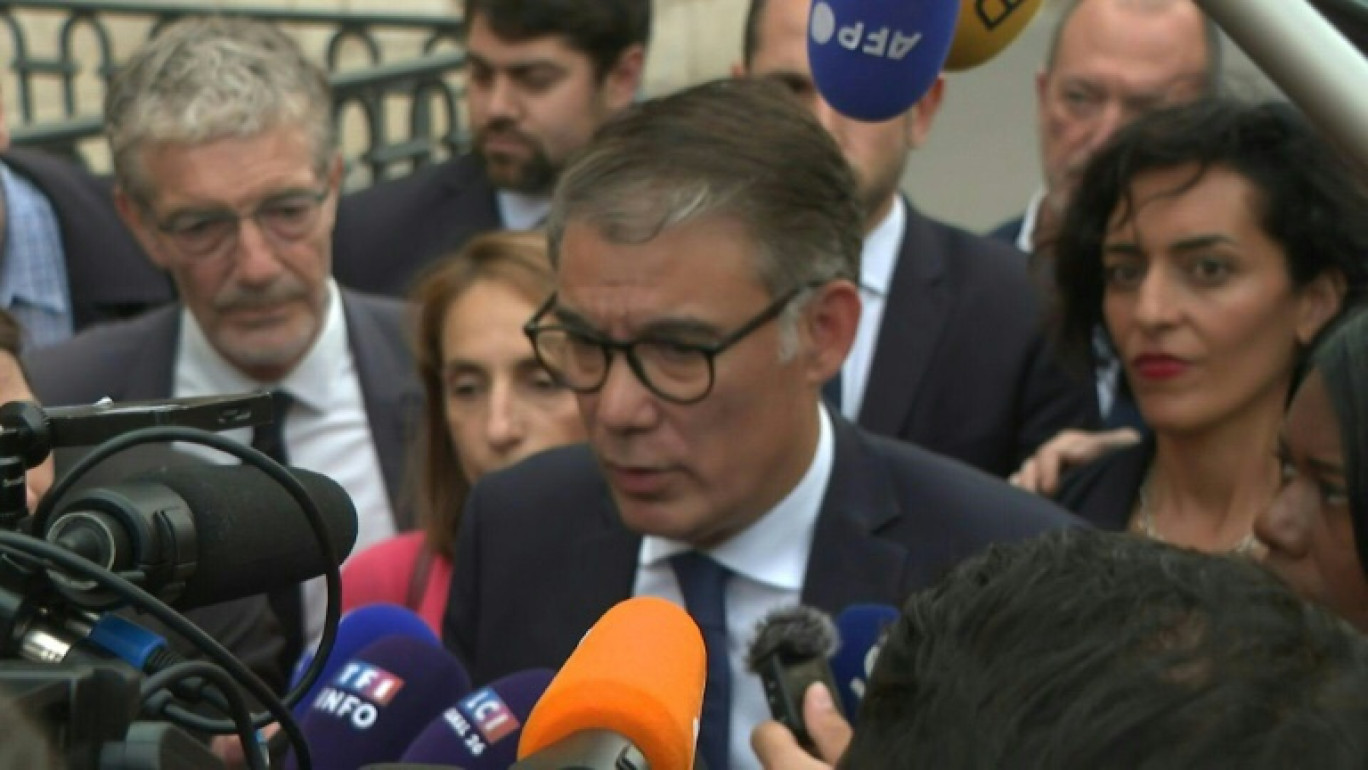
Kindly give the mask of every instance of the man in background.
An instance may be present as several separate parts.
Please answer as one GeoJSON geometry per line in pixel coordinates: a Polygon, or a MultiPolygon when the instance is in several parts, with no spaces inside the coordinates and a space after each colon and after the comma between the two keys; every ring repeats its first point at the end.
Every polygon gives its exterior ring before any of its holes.
{"type": "Polygon", "coordinates": [[[1004,477],[1041,444],[1064,428],[1092,426],[1097,420],[1089,386],[1060,367],[1045,340],[1039,302],[1019,253],[1006,245],[957,229],[921,214],[898,190],[907,157],[929,137],[944,87],[941,80],[909,111],[886,122],[867,122],[842,116],[817,92],[807,54],[808,0],[752,0],[746,24],[744,61],[735,68],[736,74],[775,81],[787,87],[832,136],[855,172],[862,209],[863,244],[857,276],[863,309],[854,345],[837,377],[827,387],[828,398],[846,418],[869,430],[917,444],[1004,477]]]}
{"type": "Polygon", "coordinates": [[[336,235],[336,276],[345,285],[382,294],[404,295],[421,269],[438,256],[457,250],[474,235],[496,229],[526,230],[541,226],[549,209],[551,189],[568,157],[586,144],[598,126],[631,103],[640,87],[651,23],[650,0],[464,0],[467,63],[466,107],[474,142],[473,150],[443,163],[344,197],[340,207],[336,235]]]}
{"type": "Polygon", "coordinates": [[[1219,31],[1191,0],[1069,0],[1056,23],[1043,69],[1036,74],[1037,119],[1044,187],[1033,197],[1023,215],[996,228],[992,235],[1032,254],[1048,249],[1081,173],[1093,154],[1122,126],[1145,112],[1198,98],[1218,89],[1221,63],[1219,31]]]}
{"type": "MultiPolygon", "coordinates": [[[[331,239],[341,174],[327,78],[290,37],[266,23],[204,16],[175,23],[140,48],[111,80],[104,108],[116,179],[115,204],[153,263],[173,277],[181,301],[127,322],[92,329],[59,346],[36,351],[28,360],[35,392],[48,405],[90,404],[105,396],[120,402],[275,390],[275,420],[270,424],[230,434],[284,463],[329,475],[349,493],[358,513],[357,550],[412,526],[410,512],[399,503],[409,436],[422,401],[404,331],[404,309],[398,302],[340,289],[331,277],[331,239]]],[[[271,600],[288,639],[282,662],[288,670],[305,643],[321,635],[325,602],[321,580],[277,591],[271,600]]]]}

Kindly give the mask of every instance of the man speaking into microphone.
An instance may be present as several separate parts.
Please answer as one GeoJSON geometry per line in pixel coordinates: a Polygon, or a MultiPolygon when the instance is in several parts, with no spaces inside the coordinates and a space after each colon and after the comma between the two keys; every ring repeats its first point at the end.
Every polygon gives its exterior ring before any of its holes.
{"type": "Polygon", "coordinates": [[[772,608],[800,602],[832,613],[858,602],[894,603],[990,542],[1022,539],[1076,522],[1056,507],[955,461],[866,433],[823,405],[820,392],[849,351],[861,313],[857,279],[864,213],[849,166],[829,134],[784,90],[767,81],[713,82],[635,107],[607,126],[559,179],[547,228],[558,288],[525,328],[542,363],[576,395],[590,442],[546,452],[481,480],[470,495],[458,537],[444,639],[464,658],[477,686],[517,670],[562,664],[591,625],[612,605],[633,595],[655,595],[685,606],[701,629],[709,662],[698,750],[712,770],[757,766],[749,747],[749,728],[769,717],[761,687],[741,660],[757,622],[772,608]]]}

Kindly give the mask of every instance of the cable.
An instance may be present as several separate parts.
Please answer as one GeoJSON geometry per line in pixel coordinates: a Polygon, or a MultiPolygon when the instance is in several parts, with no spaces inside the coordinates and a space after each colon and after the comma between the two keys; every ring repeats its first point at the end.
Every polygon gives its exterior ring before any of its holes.
{"type": "MultiPolygon", "coordinates": [[[[119,576],[53,544],[22,534],[0,531],[0,552],[17,552],[54,562],[57,566],[95,581],[145,610],[196,646],[229,672],[268,709],[269,714],[253,715],[252,727],[260,727],[273,719],[279,721],[290,738],[301,768],[311,768],[307,744],[291,712],[257,676],[215,640],[160,600],[119,576]]],[[[230,721],[197,718],[186,722],[191,728],[214,733],[235,733],[238,727],[230,721]]]]}
{"type": "MultiPolygon", "coordinates": [[[[145,703],[157,692],[170,689],[175,683],[192,677],[206,679],[217,686],[217,691],[227,704],[227,712],[237,727],[237,734],[242,744],[245,759],[250,770],[267,770],[267,763],[262,754],[262,748],[255,739],[255,732],[251,724],[251,716],[247,705],[233,680],[221,669],[205,661],[187,661],[175,664],[146,678],[142,684],[141,693],[145,703]]],[[[165,706],[165,713],[169,716],[176,710],[184,710],[172,703],[165,706]]]]}
{"type": "MultiPolygon", "coordinates": [[[[212,639],[165,604],[130,582],[59,548],[25,549],[30,544],[50,545],[43,541],[1,532],[0,543],[19,553],[37,553],[64,567],[83,573],[136,606],[147,610],[201,650],[220,660],[270,711],[252,715],[251,724],[258,729],[271,721],[278,721],[289,738],[301,768],[311,768],[307,745],[291,714],[259,679],[212,639]]],[[[118,452],[141,444],[180,441],[204,445],[234,456],[259,469],[279,483],[298,502],[326,555],[336,552],[316,504],[296,478],[263,453],[232,440],[201,430],[167,426],[135,430],[105,442],[80,459],[40,502],[33,515],[33,531],[42,533],[58,502],[71,491],[77,481],[99,463],[118,452]]],[[[323,635],[315,654],[296,686],[283,698],[288,707],[297,704],[315,683],[333,647],[340,615],[340,573],[334,564],[324,572],[327,594],[323,635]]],[[[237,730],[235,723],[186,714],[185,726],[206,732],[231,733],[237,730]]]]}
{"type": "MultiPolygon", "coordinates": [[[[56,505],[91,468],[116,453],[140,444],[179,441],[201,444],[230,454],[258,468],[275,480],[300,504],[325,554],[335,553],[331,537],[314,502],[302,485],[280,465],[263,453],[231,439],[196,429],[167,426],[132,431],[105,442],[80,459],[49,491],[40,502],[34,514],[34,530],[41,535],[56,505]]],[[[327,594],[323,636],[312,660],[297,684],[283,699],[292,708],[308,692],[320,674],[333,646],[340,614],[340,571],[331,565],[324,574],[327,594]]]]}

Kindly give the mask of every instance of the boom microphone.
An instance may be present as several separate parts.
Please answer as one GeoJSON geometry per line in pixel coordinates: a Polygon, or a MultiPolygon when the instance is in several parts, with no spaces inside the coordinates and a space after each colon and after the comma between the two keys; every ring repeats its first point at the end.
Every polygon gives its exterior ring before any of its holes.
{"type": "Polygon", "coordinates": [[[870,121],[888,120],[906,111],[926,94],[939,76],[954,39],[959,0],[814,0],[809,20],[808,51],[814,81],[823,99],[839,112],[853,118],[870,121]]]}
{"type": "Polygon", "coordinates": [[[559,770],[563,768],[685,770],[693,766],[706,677],[706,651],[699,628],[683,609],[663,599],[645,596],[628,599],[613,607],[590,629],[550,685],[525,724],[518,752],[517,770],[559,770]]]}
{"type": "Polygon", "coordinates": [[[959,19],[949,53],[944,66],[948,71],[960,71],[979,66],[995,56],[1022,32],[1042,6],[1040,0],[960,0],[959,19]]]}
{"type": "Polygon", "coordinates": [[[838,615],[835,622],[841,642],[838,650],[830,662],[841,701],[852,725],[856,723],[859,706],[862,700],[886,631],[901,615],[893,606],[878,604],[858,604],[849,606],[838,615]]]}
{"type": "Polygon", "coordinates": [[[466,695],[433,720],[414,740],[401,758],[401,762],[455,765],[470,770],[504,770],[515,762],[523,725],[552,680],[554,673],[546,669],[533,669],[509,675],[466,695]]]}
{"type": "MultiPolygon", "coordinates": [[[[470,679],[463,666],[448,652],[417,639],[400,636],[375,641],[340,667],[312,702],[301,724],[315,767],[331,770],[354,770],[370,763],[395,761],[428,723],[453,701],[470,690],[470,679]]],[[[286,767],[298,767],[293,754],[286,767]]]]}
{"type": "Polygon", "coordinates": [[[822,683],[835,700],[837,690],[832,672],[827,660],[839,645],[835,626],[829,616],[819,610],[801,604],[772,610],[758,625],[756,635],[749,648],[747,658],[748,668],[760,677],[771,715],[793,732],[799,743],[810,751],[815,752],[815,744],[806,728],[802,706],[804,694],[812,683],[822,683]]]}
{"type": "MultiPolygon", "coordinates": [[[[252,466],[203,465],[151,472],[120,483],[85,490],[49,518],[42,533],[46,539],[112,571],[134,574],[133,581],[160,599],[183,610],[269,592],[317,576],[340,563],[351,550],[357,535],[356,511],[343,487],[324,475],[296,468],[287,469],[317,505],[336,552],[326,556],[299,503],[268,474],[252,466]]],[[[120,600],[92,583],[54,571],[49,571],[60,590],[87,606],[111,606],[120,600]]]]}
{"type": "MultiPolygon", "coordinates": [[[[295,716],[303,718],[318,691],[331,681],[336,671],[365,647],[385,637],[405,637],[420,641],[438,649],[442,647],[440,640],[423,619],[407,608],[392,604],[377,604],[359,607],[343,615],[340,619],[331,652],[312,687],[294,706],[295,716]]],[[[312,659],[312,653],[306,652],[294,671],[291,687],[296,685],[312,659]]]]}

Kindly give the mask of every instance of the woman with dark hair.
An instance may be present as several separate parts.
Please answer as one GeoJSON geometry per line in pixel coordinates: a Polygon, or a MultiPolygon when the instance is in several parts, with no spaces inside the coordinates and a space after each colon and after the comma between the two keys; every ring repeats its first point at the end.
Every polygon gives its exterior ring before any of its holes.
{"type": "Polygon", "coordinates": [[[540,364],[521,328],[554,288],[544,234],[501,232],[478,236],[457,253],[437,263],[420,279],[412,296],[417,312],[415,356],[425,395],[425,413],[413,487],[421,530],[380,543],[352,558],[343,571],[343,610],[378,602],[402,604],[419,613],[439,635],[450,577],[452,551],[459,518],[470,485],[480,476],[542,450],[583,439],[583,429],[572,393],[556,383],[540,364]]]}
{"type": "Polygon", "coordinates": [[[1057,243],[1058,319],[1062,342],[1080,359],[1089,361],[1099,347],[1119,362],[1124,382],[1152,433],[1141,443],[1111,454],[1065,479],[1057,499],[1103,529],[1127,529],[1156,539],[1208,551],[1247,551],[1253,547],[1252,522],[1277,491],[1279,475],[1271,453],[1297,365],[1320,331],[1368,287],[1368,199],[1343,160],[1288,106],[1212,100],[1154,113],[1121,130],[1087,168],[1057,243]]]}
{"type": "Polygon", "coordinates": [[[1268,550],[1265,562],[1304,596],[1324,605],[1368,633],[1368,479],[1368,312],[1355,313],[1325,338],[1313,353],[1308,374],[1299,387],[1286,416],[1277,453],[1283,483],[1276,499],[1256,521],[1256,533],[1268,550]]]}

